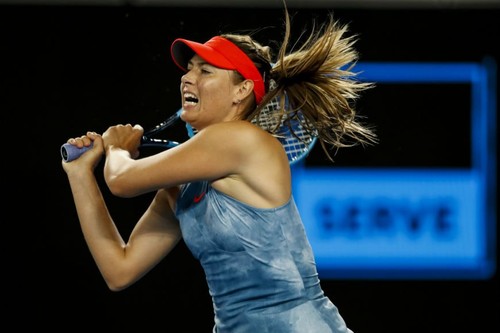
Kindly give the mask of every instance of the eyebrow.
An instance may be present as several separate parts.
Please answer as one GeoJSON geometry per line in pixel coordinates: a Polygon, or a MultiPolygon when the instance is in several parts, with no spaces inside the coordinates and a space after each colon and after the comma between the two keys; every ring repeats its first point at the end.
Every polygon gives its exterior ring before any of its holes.
{"type": "Polygon", "coordinates": [[[214,67],[216,66],[214,66],[209,63],[205,61],[200,57],[201,60],[199,61],[194,62],[191,60],[189,60],[187,65],[189,66],[189,65],[193,66],[194,65],[200,65],[198,66],[208,65],[214,67]]]}

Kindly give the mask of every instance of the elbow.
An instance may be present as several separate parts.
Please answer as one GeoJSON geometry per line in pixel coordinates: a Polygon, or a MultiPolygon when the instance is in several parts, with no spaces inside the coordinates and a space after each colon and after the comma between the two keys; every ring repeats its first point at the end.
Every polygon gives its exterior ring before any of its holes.
{"type": "Polygon", "coordinates": [[[127,198],[133,197],[135,194],[130,188],[130,187],[126,185],[128,184],[127,180],[122,176],[116,175],[112,176],[106,176],[105,179],[107,185],[109,189],[112,194],[118,197],[127,198]]]}
{"type": "Polygon", "coordinates": [[[134,164],[127,164],[125,163],[119,167],[113,167],[109,164],[106,164],[104,168],[104,180],[108,188],[112,194],[119,197],[128,198],[132,197],[137,195],[137,190],[134,186],[134,181],[135,175],[134,164]]]}
{"type": "Polygon", "coordinates": [[[119,277],[115,278],[105,278],[106,286],[107,284],[108,289],[113,292],[118,292],[128,288],[129,286],[133,284],[133,281],[124,279],[119,277]]]}
{"type": "Polygon", "coordinates": [[[118,197],[122,197],[124,198],[128,197],[127,193],[123,187],[120,183],[112,180],[107,180],[106,182],[109,189],[112,194],[118,197]]]}
{"type": "Polygon", "coordinates": [[[126,264],[118,264],[113,266],[113,268],[107,269],[100,269],[103,278],[109,290],[116,292],[121,291],[127,288],[133,284],[139,279],[140,275],[132,269],[128,268],[126,264]]]}
{"type": "Polygon", "coordinates": [[[123,290],[127,288],[127,286],[119,285],[118,285],[107,283],[107,285],[110,291],[114,292],[118,292],[123,290]]]}

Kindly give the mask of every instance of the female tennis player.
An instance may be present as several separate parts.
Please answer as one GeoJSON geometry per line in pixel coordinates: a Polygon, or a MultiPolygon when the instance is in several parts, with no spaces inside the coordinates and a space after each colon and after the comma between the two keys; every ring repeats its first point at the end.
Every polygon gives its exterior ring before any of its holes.
{"type": "Polygon", "coordinates": [[[180,81],[182,104],[181,118],[198,132],[184,143],[154,155],[138,159],[143,128],[139,125],[120,125],[109,127],[102,135],[92,132],[67,140],[75,147],[94,146],[79,158],[62,164],[68,178],[84,237],[102,275],[111,290],[119,291],[135,283],[164,258],[182,238],[203,267],[214,308],[214,333],[344,333],[351,332],[336,307],[321,288],[313,253],[292,195],[290,161],[273,128],[262,129],[259,125],[263,106],[275,97],[283,101],[274,115],[281,119],[299,119],[306,130],[315,135],[328,156],[332,148],[375,143],[376,137],[372,130],[358,120],[353,103],[369,85],[356,80],[352,68],[358,57],[353,47],[354,39],[346,36],[347,27],[338,23],[333,17],[312,32],[299,49],[287,53],[290,36],[290,21],[286,11],[286,34],[276,59],[272,59],[271,50],[246,35],[229,34],[216,36],[204,43],[181,39],[175,40],[171,46],[172,60],[185,72],[180,81]],[[136,224],[127,241],[123,239],[108,210],[95,175],[95,169],[104,155],[104,180],[113,194],[122,197],[134,197],[154,190],[156,194],[150,205],[136,224]]]}

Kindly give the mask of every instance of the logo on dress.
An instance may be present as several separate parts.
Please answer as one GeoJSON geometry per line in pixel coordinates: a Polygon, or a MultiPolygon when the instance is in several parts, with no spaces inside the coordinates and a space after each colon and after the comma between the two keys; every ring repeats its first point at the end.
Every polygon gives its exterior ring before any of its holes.
{"type": "Polygon", "coordinates": [[[205,192],[200,193],[202,194],[196,195],[194,196],[193,201],[195,203],[199,203],[201,201],[205,194],[205,192]]]}

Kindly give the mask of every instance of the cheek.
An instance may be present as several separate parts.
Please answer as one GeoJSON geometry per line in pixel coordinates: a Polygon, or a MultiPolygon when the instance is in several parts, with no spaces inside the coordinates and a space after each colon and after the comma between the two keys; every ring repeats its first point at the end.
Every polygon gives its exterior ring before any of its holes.
{"type": "Polygon", "coordinates": [[[205,86],[206,95],[204,99],[210,103],[223,104],[231,103],[233,98],[232,94],[234,93],[234,85],[226,82],[219,82],[217,83],[213,82],[210,84],[205,86]]]}

